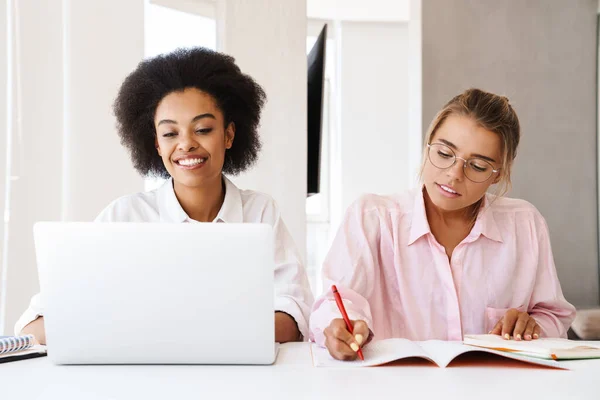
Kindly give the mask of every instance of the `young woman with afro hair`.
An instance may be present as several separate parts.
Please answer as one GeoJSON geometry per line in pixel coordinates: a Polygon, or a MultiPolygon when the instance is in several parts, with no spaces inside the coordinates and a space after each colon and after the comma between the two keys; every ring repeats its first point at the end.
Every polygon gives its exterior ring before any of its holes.
{"type": "MultiPolygon", "coordinates": [[[[128,149],[135,169],[142,175],[166,178],[166,182],[158,189],[122,197],[112,202],[95,220],[102,222],[159,222],[182,223],[186,222],[267,223],[273,227],[275,236],[275,341],[280,342],[298,341],[308,337],[308,317],[313,299],[301,258],[272,198],[262,193],[237,188],[224,174],[235,175],[248,169],[256,162],[261,146],[258,131],[261,111],[266,99],[263,89],[249,76],[241,72],[232,57],[203,48],[179,49],[179,50],[142,61],[124,81],[114,103],[118,132],[122,144],[128,149]]],[[[32,333],[40,343],[45,343],[43,308],[38,294],[34,296],[29,307],[16,324],[16,334],[32,333]]]]}

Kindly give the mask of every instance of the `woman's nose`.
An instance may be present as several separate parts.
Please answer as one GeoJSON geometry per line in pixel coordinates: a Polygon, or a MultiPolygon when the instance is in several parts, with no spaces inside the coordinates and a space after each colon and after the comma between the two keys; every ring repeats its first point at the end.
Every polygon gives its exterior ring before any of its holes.
{"type": "Polygon", "coordinates": [[[466,164],[466,160],[465,160],[461,158],[457,157],[454,164],[449,168],[447,170],[447,175],[451,177],[453,177],[459,180],[462,180],[464,176],[465,171],[464,171],[466,164]]]}
{"type": "Polygon", "coordinates": [[[189,152],[194,150],[200,146],[197,142],[191,135],[187,134],[182,134],[184,135],[180,135],[179,149],[183,151],[189,152]]]}

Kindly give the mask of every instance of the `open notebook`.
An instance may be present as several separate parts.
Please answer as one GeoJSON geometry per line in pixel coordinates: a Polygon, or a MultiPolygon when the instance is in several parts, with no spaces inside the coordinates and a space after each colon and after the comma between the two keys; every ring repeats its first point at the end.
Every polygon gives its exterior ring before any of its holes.
{"type": "Polygon", "coordinates": [[[453,342],[434,340],[415,342],[406,339],[392,338],[369,343],[363,350],[365,360],[345,361],[340,361],[333,359],[326,349],[312,343],[311,346],[313,365],[317,367],[359,367],[376,366],[403,359],[414,357],[426,359],[443,368],[456,358],[463,354],[471,352],[482,352],[494,354],[504,357],[542,366],[564,369],[557,361],[530,357],[515,353],[467,345],[460,342],[453,342]]]}
{"type": "Polygon", "coordinates": [[[488,349],[492,349],[525,356],[556,360],[600,358],[600,341],[596,342],[582,342],[564,339],[541,338],[536,340],[528,341],[505,340],[501,337],[497,335],[466,335],[464,339],[464,343],[470,345],[488,349]]]}
{"type": "Polygon", "coordinates": [[[46,346],[36,345],[33,335],[27,335],[23,336],[0,336],[0,363],[44,356],[47,354],[46,346]]]}

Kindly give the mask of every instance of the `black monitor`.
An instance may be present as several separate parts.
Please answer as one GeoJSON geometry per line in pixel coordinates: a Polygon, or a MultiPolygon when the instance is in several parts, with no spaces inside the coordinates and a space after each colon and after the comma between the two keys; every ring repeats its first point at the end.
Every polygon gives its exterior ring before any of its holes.
{"type": "Polygon", "coordinates": [[[325,74],[325,54],[327,30],[327,25],[324,25],[315,44],[307,56],[308,65],[307,66],[308,87],[307,94],[307,196],[319,193],[320,189],[321,154],[323,107],[324,78],[325,74]]]}

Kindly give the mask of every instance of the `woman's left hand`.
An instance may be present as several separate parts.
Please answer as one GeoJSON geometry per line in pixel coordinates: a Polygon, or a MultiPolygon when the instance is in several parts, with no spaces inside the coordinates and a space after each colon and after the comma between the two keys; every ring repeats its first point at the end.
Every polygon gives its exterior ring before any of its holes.
{"type": "Polygon", "coordinates": [[[540,328],[535,319],[526,312],[521,312],[516,309],[509,309],[504,316],[495,326],[490,332],[490,334],[494,334],[501,335],[504,339],[508,340],[512,337],[516,340],[527,340],[538,339],[540,335],[540,328]]]}

